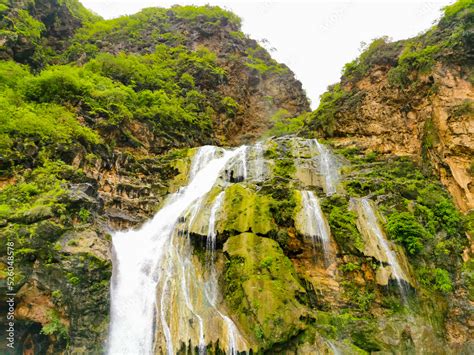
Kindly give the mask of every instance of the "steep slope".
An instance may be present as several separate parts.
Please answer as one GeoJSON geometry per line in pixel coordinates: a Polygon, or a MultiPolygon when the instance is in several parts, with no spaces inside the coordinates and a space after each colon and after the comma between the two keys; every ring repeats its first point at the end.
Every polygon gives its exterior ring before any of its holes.
{"type": "Polygon", "coordinates": [[[474,52],[473,25],[474,10],[472,0],[460,1],[446,8],[442,20],[425,33],[411,39],[392,43],[383,38],[375,40],[358,59],[346,65],[340,83],[333,86],[322,96],[321,105],[311,116],[309,126],[326,136],[334,138],[337,145],[346,146],[355,145],[363,149],[388,154],[412,156],[429,169],[433,168],[453,196],[458,206],[465,212],[474,208],[474,186],[472,182],[474,146],[473,75],[474,52]]]}
{"type": "MultiPolygon", "coordinates": [[[[309,105],[300,85],[289,68],[274,61],[267,52],[255,41],[246,37],[240,30],[240,19],[233,14],[213,7],[196,8],[192,6],[175,6],[170,9],[150,8],[130,17],[123,17],[116,20],[92,23],[80,31],[72,41],[71,47],[66,55],[68,60],[75,60],[82,63],[98,53],[110,53],[117,54],[121,52],[143,54],[152,53],[159,44],[175,48],[185,47],[189,50],[207,49],[216,55],[216,62],[223,70],[220,76],[215,78],[198,78],[196,81],[203,90],[216,91],[219,95],[214,100],[212,119],[216,142],[234,144],[258,137],[271,125],[271,117],[280,110],[285,110],[291,117],[309,110],[309,105]]],[[[120,68],[106,68],[110,72],[115,70],[115,74],[123,77],[125,73],[120,73],[120,68]]]]}

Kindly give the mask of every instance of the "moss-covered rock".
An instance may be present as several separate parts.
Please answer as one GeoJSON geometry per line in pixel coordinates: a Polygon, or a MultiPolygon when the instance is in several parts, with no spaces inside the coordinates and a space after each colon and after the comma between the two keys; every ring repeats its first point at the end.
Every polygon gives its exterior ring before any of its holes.
{"type": "Polygon", "coordinates": [[[234,233],[251,232],[262,235],[268,235],[271,231],[276,229],[270,210],[273,200],[270,196],[257,193],[252,187],[248,187],[241,184],[235,184],[228,187],[225,191],[222,216],[217,225],[217,229],[219,233],[234,233]]]}
{"type": "Polygon", "coordinates": [[[297,300],[306,292],[298,280],[291,261],[284,254],[278,243],[271,239],[259,237],[252,233],[245,233],[228,238],[224,246],[224,252],[227,258],[225,274],[225,300],[239,322],[248,334],[257,339],[264,350],[276,343],[282,343],[297,335],[305,329],[305,318],[309,317],[309,310],[297,300]]]}

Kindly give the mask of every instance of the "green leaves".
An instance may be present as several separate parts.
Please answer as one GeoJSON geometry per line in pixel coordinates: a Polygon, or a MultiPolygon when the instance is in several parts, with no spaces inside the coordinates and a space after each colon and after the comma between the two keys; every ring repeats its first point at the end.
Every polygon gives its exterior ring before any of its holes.
{"type": "Polygon", "coordinates": [[[309,125],[316,129],[321,129],[327,134],[331,136],[333,133],[335,128],[336,114],[340,108],[340,102],[349,95],[343,91],[340,84],[335,84],[335,85],[328,87],[328,91],[322,94],[320,98],[321,99],[320,104],[316,110],[311,113],[309,121],[309,125]]]}
{"type": "Polygon", "coordinates": [[[389,216],[387,226],[387,230],[391,238],[403,245],[410,254],[417,254],[424,248],[424,239],[431,237],[429,233],[425,229],[410,212],[402,212],[400,213],[394,213],[389,216]]]}
{"type": "Polygon", "coordinates": [[[451,278],[447,270],[440,268],[429,269],[427,268],[421,268],[418,272],[420,281],[422,284],[435,290],[440,291],[444,293],[448,293],[453,290],[453,286],[451,278]]]}

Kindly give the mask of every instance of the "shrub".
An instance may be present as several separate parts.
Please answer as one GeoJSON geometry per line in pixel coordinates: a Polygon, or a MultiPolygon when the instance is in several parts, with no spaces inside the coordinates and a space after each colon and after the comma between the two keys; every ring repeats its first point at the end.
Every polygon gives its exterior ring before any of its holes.
{"type": "Polygon", "coordinates": [[[403,212],[399,213],[393,213],[388,217],[387,230],[391,239],[392,239],[402,244],[410,254],[418,254],[423,248],[423,240],[430,236],[428,233],[410,212],[403,212]]]}
{"type": "Polygon", "coordinates": [[[280,136],[299,133],[303,128],[308,114],[303,114],[299,116],[295,117],[291,117],[288,111],[284,109],[279,109],[271,118],[272,126],[266,133],[267,136],[280,136]]]}
{"type": "Polygon", "coordinates": [[[419,279],[422,284],[434,290],[440,291],[444,293],[452,292],[453,286],[451,278],[447,270],[440,268],[429,269],[425,268],[418,269],[419,279]]]}
{"type": "Polygon", "coordinates": [[[68,338],[68,330],[66,326],[61,322],[59,315],[56,311],[50,311],[49,316],[49,322],[43,325],[43,326],[40,332],[46,335],[52,335],[57,337],[62,340],[67,340],[68,338]]]}
{"type": "Polygon", "coordinates": [[[340,84],[335,84],[335,85],[328,87],[328,91],[321,95],[320,99],[321,99],[320,103],[317,109],[311,113],[309,120],[309,124],[312,128],[316,129],[320,129],[328,135],[330,136],[333,134],[335,127],[335,116],[340,108],[341,102],[346,96],[345,92],[341,88],[340,84]]]}
{"type": "Polygon", "coordinates": [[[374,58],[380,50],[380,48],[390,42],[390,39],[386,36],[374,39],[363,51],[359,57],[353,61],[348,63],[344,66],[342,76],[347,79],[356,81],[361,79],[367,72],[370,68],[373,61],[377,62],[378,61],[374,58]]]}

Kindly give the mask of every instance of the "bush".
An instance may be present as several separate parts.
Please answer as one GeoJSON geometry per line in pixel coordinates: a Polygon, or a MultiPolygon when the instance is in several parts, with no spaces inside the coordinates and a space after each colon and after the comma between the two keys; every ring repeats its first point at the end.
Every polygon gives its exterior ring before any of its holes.
{"type": "Polygon", "coordinates": [[[280,136],[299,133],[303,128],[308,114],[303,114],[299,116],[295,117],[291,117],[288,111],[284,109],[279,109],[271,118],[272,126],[266,133],[267,136],[280,136]]]}
{"type": "Polygon", "coordinates": [[[229,11],[224,10],[217,6],[209,6],[211,5],[200,6],[188,5],[184,6],[176,5],[171,8],[177,18],[184,19],[191,21],[194,21],[201,18],[206,20],[208,24],[209,23],[217,25],[221,25],[224,19],[236,26],[240,27],[241,23],[241,19],[236,15],[229,11]]]}
{"type": "Polygon", "coordinates": [[[52,335],[62,340],[67,340],[68,338],[68,330],[66,326],[61,322],[59,315],[56,311],[50,311],[49,316],[49,322],[43,325],[41,332],[42,333],[46,335],[52,335]]]}
{"type": "Polygon", "coordinates": [[[390,39],[386,36],[374,39],[363,51],[359,57],[353,61],[348,63],[344,66],[342,76],[346,79],[352,80],[356,81],[361,79],[364,76],[374,63],[378,61],[377,58],[373,58],[380,52],[380,48],[389,43],[390,39]]]}
{"type": "Polygon", "coordinates": [[[328,87],[328,91],[322,94],[320,98],[321,100],[319,105],[317,109],[311,113],[309,120],[309,124],[312,128],[317,130],[320,129],[325,133],[331,137],[333,133],[335,128],[335,116],[341,106],[341,102],[346,96],[345,92],[342,89],[340,84],[335,84],[335,85],[328,87]]]}
{"type": "Polygon", "coordinates": [[[49,103],[54,102],[59,104],[66,103],[76,104],[92,89],[87,87],[86,82],[79,77],[79,72],[75,69],[65,66],[60,66],[42,72],[39,76],[30,78],[25,84],[24,93],[27,99],[42,103],[49,103]]]}
{"type": "Polygon", "coordinates": [[[451,278],[447,270],[440,268],[429,269],[425,268],[418,269],[419,279],[422,284],[434,290],[440,291],[444,293],[452,292],[453,286],[451,278]]]}
{"type": "Polygon", "coordinates": [[[431,236],[410,212],[402,212],[400,213],[393,213],[388,217],[387,230],[390,237],[394,240],[403,245],[410,254],[418,254],[423,248],[423,241],[431,236]]]}

